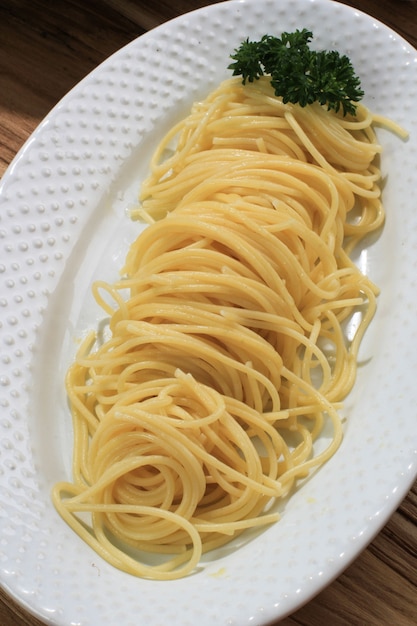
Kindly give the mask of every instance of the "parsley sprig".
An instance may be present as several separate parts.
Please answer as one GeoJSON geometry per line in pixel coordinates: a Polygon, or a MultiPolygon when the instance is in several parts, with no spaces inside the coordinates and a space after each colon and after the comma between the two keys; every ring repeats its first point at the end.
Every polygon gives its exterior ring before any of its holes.
{"type": "Polygon", "coordinates": [[[341,106],[344,116],[348,113],[355,115],[357,102],[363,97],[364,93],[361,88],[360,80],[356,74],[349,58],[336,51],[314,51],[309,48],[309,43],[313,37],[313,33],[306,29],[291,33],[283,32],[280,38],[265,34],[258,42],[245,40],[230,57],[235,61],[227,67],[233,71],[233,75],[242,75],[243,84],[259,79],[264,74],[270,75],[275,94],[282,97],[283,102],[297,103],[303,107],[316,101],[338,112],[341,106]]]}

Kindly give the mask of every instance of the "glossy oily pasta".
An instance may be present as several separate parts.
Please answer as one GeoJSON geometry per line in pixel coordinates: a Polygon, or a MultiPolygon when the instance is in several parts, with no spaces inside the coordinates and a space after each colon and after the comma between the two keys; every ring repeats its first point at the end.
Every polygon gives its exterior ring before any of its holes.
{"type": "Polygon", "coordinates": [[[195,103],[189,116],[170,131],[153,155],[150,174],[141,187],[140,205],[133,217],[146,219],[148,226],[131,246],[118,283],[95,282],[92,293],[110,319],[104,340],[93,330],[83,342],[65,380],[74,422],[73,481],[56,484],[52,499],[61,515],[101,556],[119,568],[139,576],[163,580],[185,576],[196,569],[203,553],[222,546],[245,531],[278,521],[277,505],[297,483],[334,454],[343,439],[339,406],[354,384],[359,343],[375,311],[377,289],[349,258],[352,248],[383,224],[378,157],[381,149],[375,138],[372,113],[360,105],[355,117],[339,115],[315,103],[305,108],[276,99],[265,77],[244,87],[237,78],[224,82],[203,102],[195,103]],[[316,447],[321,435],[327,445],[316,447]]]}

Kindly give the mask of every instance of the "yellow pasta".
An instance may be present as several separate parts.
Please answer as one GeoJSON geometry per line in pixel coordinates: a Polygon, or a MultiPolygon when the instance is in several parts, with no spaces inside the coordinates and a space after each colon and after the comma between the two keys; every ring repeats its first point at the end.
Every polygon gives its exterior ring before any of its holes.
{"type": "Polygon", "coordinates": [[[381,150],[374,135],[372,113],[360,105],[356,117],[344,117],[316,104],[304,108],[276,99],[266,77],[254,83],[243,86],[238,79],[226,80],[166,136],[154,154],[149,177],[142,185],[138,215],[150,223],[129,249],[120,280],[113,285],[96,282],[92,292],[110,319],[107,339],[99,342],[94,331],[87,336],[68,372],[66,384],[74,422],[73,482],[56,484],[52,496],[59,513],[78,534],[104,558],[117,567],[138,576],[166,580],[187,575],[197,567],[203,553],[226,544],[246,530],[278,521],[277,503],[289,494],[297,482],[331,457],[342,442],[341,403],[354,385],[359,344],[375,310],[377,289],[348,257],[354,246],[383,224],[378,157],[381,150]],[[325,427],[331,434],[324,451],[317,451],[316,442],[325,427]],[[361,315],[352,337],[345,331],[354,312],[361,315]]]}

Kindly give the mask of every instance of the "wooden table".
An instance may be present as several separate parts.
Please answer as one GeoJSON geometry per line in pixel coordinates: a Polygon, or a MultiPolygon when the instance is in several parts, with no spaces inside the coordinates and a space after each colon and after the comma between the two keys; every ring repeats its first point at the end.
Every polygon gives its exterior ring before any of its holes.
{"type": "MultiPolygon", "coordinates": [[[[0,0],[0,177],[24,142],[57,101],[75,84],[112,53],[141,34],[165,21],[188,11],[214,3],[207,0],[70,0],[0,0]]],[[[321,625],[405,626],[417,623],[417,482],[384,529],[354,563],[333,583],[305,606],[281,622],[284,626],[299,625],[317,626],[321,625]]],[[[371,14],[397,31],[417,48],[417,2],[402,0],[345,0],[345,3],[371,14]]],[[[1,626],[40,625],[39,621],[27,613],[8,596],[0,590],[0,622],[1,626]]]]}

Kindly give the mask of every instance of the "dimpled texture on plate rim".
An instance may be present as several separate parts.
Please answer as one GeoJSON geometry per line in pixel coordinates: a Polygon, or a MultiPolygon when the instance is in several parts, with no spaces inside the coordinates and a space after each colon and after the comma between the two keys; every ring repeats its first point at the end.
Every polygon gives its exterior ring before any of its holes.
{"type": "Polygon", "coordinates": [[[189,625],[260,625],[290,613],[331,581],[367,544],[405,495],[416,473],[416,328],[417,224],[413,198],[417,160],[415,106],[417,99],[417,53],[400,37],[365,14],[327,0],[259,0],[236,2],[232,0],[185,15],[143,36],[115,54],[73,89],[51,112],[16,157],[2,180],[0,210],[0,506],[0,573],[2,585],[26,607],[46,621],[58,624],[189,625]],[[411,134],[407,144],[383,130],[386,219],[383,235],[357,259],[382,288],[377,315],[364,341],[357,383],[345,406],[345,442],[337,454],[285,504],[281,521],[237,547],[205,557],[197,573],[185,579],[165,583],[136,579],[101,561],[60,519],[49,500],[53,482],[70,476],[71,422],[63,388],[64,370],[74,353],[77,338],[86,325],[94,326],[97,314],[88,291],[93,278],[114,276],[138,227],[129,222],[125,208],[134,201],[151,154],[162,134],[189,110],[190,105],[227,77],[228,56],[243,39],[305,27],[314,31],[314,45],[348,53],[360,74],[368,105],[406,126],[411,134]]]}

